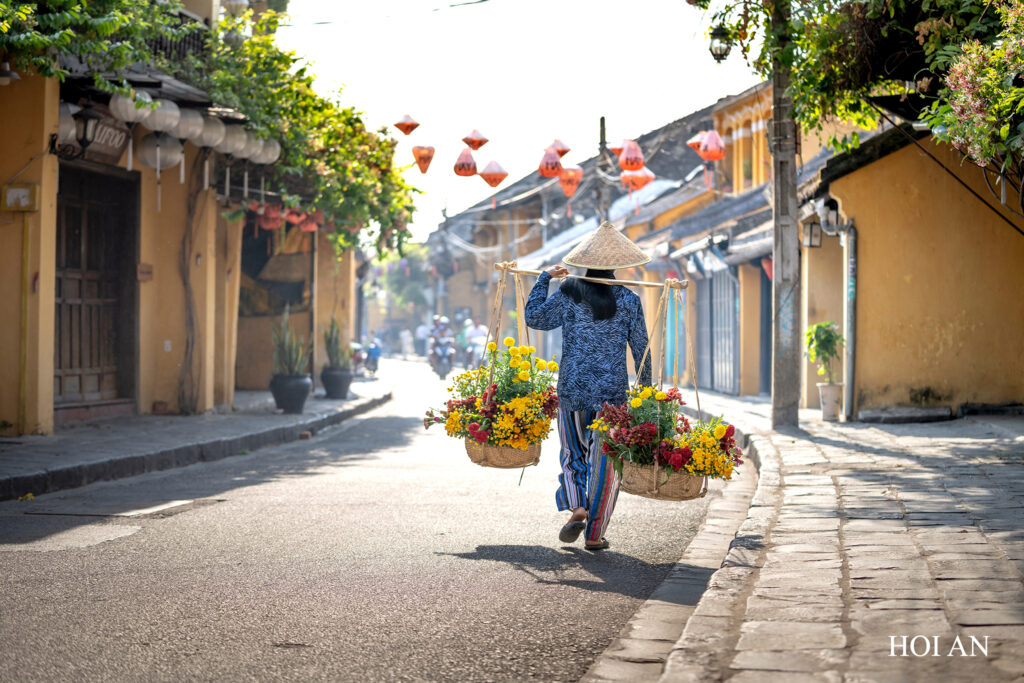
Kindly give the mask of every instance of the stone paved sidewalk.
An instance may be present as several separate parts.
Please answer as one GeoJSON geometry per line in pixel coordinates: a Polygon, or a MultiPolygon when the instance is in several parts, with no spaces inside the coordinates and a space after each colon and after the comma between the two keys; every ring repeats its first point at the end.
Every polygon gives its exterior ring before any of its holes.
{"type": "Polygon", "coordinates": [[[768,426],[767,405],[702,395],[705,412],[725,414],[747,432],[762,461],[758,489],[720,570],[716,571],[666,663],[662,681],[880,681],[996,681],[1024,679],[1024,417],[972,417],[944,423],[895,425],[829,424],[803,414],[800,430],[773,433],[768,426]]]}
{"type": "Polygon", "coordinates": [[[0,501],[15,498],[28,493],[35,495],[81,486],[97,481],[124,477],[242,454],[264,447],[296,440],[305,432],[315,432],[367,411],[390,398],[392,380],[357,378],[350,389],[348,400],[332,400],[317,396],[310,397],[301,415],[286,415],[276,411],[270,392],[238,392],[233,412],[185,416],[135,416],[85,422],[63,428],[48,436],[25,436],[0,439],[0,501]]]}

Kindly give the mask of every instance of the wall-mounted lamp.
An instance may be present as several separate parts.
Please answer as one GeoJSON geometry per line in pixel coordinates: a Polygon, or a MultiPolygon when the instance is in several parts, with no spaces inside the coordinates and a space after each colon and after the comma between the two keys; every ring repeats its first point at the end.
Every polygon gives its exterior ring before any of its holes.
{"type": "Polygon", "coordinates": [[[10,68],[10,62],[5,61],[0,64],[0,86],[4,86],[9,85],[11,81],[20,80],[20,76],[10,68]]]}
{"type": "Polygon", "coordinates": [[[713,29],[710,34],[710,39],[709,50],[716,62],[720,63],[727,58],[731,50],[731,42],[729,32],[724,26],[720,24],[713,29]]]}
{"type": "Polygon", "coordinates": [[[803,222],[803,233],[802,246],[810,248],[820,248],[822,241],[822,224],[814,215],[811,218],[803,222]]]}
{"type": "Polygon", "coordinates": [[[58,134],[51,134],[49,144],[49,152],[62,159],[70,161],[82,158],[85,154],[87,149],[95,139],[98,124],[104,117],[92,108],[92,104],[88,103],[72,115],[75,131],[75,139],[77,146],[70,144],[62,144],[58,134]]]}

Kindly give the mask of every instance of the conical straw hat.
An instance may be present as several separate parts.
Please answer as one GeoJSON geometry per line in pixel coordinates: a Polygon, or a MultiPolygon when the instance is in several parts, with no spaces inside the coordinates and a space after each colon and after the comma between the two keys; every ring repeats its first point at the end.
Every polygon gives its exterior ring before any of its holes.
{"type": "Polygon", "coordinates": [[[597,229],[563,258],[563,263],[576,267],[609,270],[638,266],[651,261],[650,257],[617,230],[608,221],[604,221],[597,229]]]}

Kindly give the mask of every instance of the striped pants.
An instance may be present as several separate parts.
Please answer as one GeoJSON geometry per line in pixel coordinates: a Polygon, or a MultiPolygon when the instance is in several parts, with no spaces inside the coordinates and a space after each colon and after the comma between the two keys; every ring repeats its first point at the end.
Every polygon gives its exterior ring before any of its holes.
{"type": "Polygon", "coordinates": [[[600,451],[600,439],[588,429],[596,414],[596,410],[574,411],[560,409],[558,426],[561,445],[560,460],[563,473],[559,475],[560,486],[556,494],[556,504],[560,511],[586,507],[588,515],[585,539],[592,542],[599,542],[605,533],[615,505],[619,489],[619,479],[610,462],[600,451]]]}

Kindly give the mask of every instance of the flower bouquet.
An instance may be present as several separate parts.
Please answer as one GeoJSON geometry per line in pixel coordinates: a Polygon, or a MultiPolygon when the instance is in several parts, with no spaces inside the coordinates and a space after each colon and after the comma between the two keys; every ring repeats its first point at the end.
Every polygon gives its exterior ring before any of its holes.
{"type": "Polygon", "coordinates": [[[604,404],[590,427],[600,433],[603,454],[612,459],[613,466],[622,478],[621,487],[627,493],[665,500],[687,500],[703,496],[706,492],[708,478],[730,479],[735,467],[742,464],[741,453],[734,440],[735,428],[716,418],[692,426],[679,409],[683,403],[679,390],[673,387],[667,391],[642,386],[628,391],[626,404],[604,404]]]}
{"type": "Polygon", "coordinates": [[[444,424],[448,436],[464,439],[468,456],[474,463],[488,467],[517,468],[538,463],[541,442],[546,438],[558,408],[558,400],[552,381],[558,366],[556,362],[535,358],[536,348],[518,345],[512,337],[505,337],[503,351],[493,342],[489,342],[485,356],[487,366],[458,375],[448,390],[452,395],[444,409],[427,411],[424,420],[425,429],[437,424],[444,424]]]}

